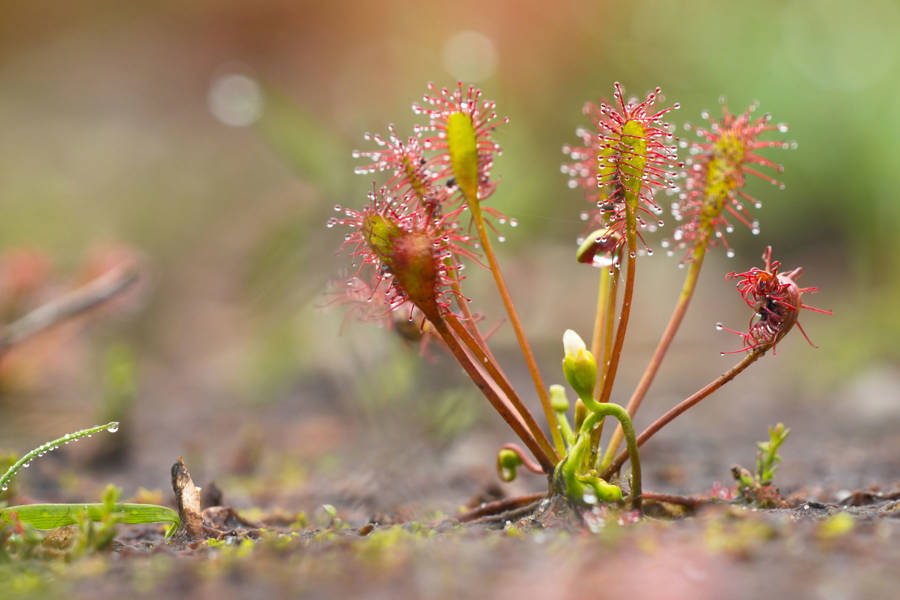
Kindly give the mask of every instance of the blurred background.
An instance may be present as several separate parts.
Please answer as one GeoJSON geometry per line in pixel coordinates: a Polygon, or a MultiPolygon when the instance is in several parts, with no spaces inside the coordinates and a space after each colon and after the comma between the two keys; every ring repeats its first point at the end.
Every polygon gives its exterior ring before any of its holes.
{"type": "MultiPolygon", "coordinates": [[[[640,426],[726,369],[741,341],[712,327],[717,320],[742,330],[750,315],[724,274],[757,265],[767,243],[787,268],[805,266],[800,283],[822,289],[806,302],[835,311],[831,318],[805,311],[800,320],[818,350],[793,334],[748,373],[648,445],[652,486],[688,492],[707,490],[737,459],[749,465],[766,426],[784,419],[796,432],[785,448],[784,485],[856,486],[896,478],[897,461],[865,462],[874,438],[896,440],[900,383],[900,240],[899,235],[900,135],[900,9],[892,0],[872,0],[863,11],[836,0],[738,3],[473,1],[447,3],[196,0],[135,3],[87,0],[77,3],[3,2],[0,42],[0,308],[6,323],[120,261],[134,261],[144,271],[142,286],[111,307],[36,338],[0,361],[0,450],[21,452],[66,432],[115,418],[124,423],[116,436],[88,441],[35,465],[21,484],[33,498],[89,500],[106,481],[123,486],[126,495],[168,493],[168,466],[182,454],[200,484],[213,480],[236,505],[302,509],[327,500],[372,513],[419,500],[447,511],[497,485],[492,466],[498,446],[513,437],[438,347],[419,357],[417,347],[370,324],[346,321],[340,307],[328,310],[328,285],[348,262],[336,254],[342,233],[324,228],[334,205],[360,206],[374,178],[353,175],[352,149],[368,149],[363,132],[384,133],[391,122],[406,136],[426,84],[476,83],[512,121],[495,135],[504,150],[493,171],[501,182],[490,203],[520,222],[499,248],[508,280],[549,382],[560,381],[561,333],[568,327],[590,336],[597,272],[572,260],[585,202],[560,173],[561,145],[575,142],[584,101],[611,97],[613,80],[639,96],[660,84],[668,103],[680,102],[678,135],[707,108],[715,116],[722,93],[734,112],[755,101],[778,122],[788,122],[797,150],[768,150],[766,156],[785,166],[783,191],[754,178],[747,191],[761,200],[759,237],[739,227],[729,238],[737,257],[713,250],[688,317],[637,421],[640,426]]],[[[659,252],[640,261],[636,306],[615,398],[624,404],[668,319],[682,282],[677,260],[659,252]]],[[[465,289],[492,326],[504,320],[488,274],[469,268],[465,289]]],[[[507,324],[491,339],[502,362],[524,391],[530,387],[507,324]]],[[[525,476],[511,490],[541,489],[542,482],[525,476]]],[[[656,249],[672,223],[647,239],[656,249]]]]}

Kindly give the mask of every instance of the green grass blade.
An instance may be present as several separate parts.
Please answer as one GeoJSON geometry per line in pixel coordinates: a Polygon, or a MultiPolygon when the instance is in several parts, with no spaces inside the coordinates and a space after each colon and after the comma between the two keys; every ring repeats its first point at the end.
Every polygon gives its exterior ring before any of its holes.
{"type": "MultiPolygon", "coordinates": [[[[36,504],[16,506],[0,509],[0,520],[9,520],[11,513],[16,513],[20,521],[41,530],[52,529],[76,523],[79,514],[85,512],[92,521],[101,521],[107,512],[104,503],[88,503],[86,504],[36,504]]],[[[181,524],[177,511],[167,507],[147,504],[118,503],[114,505],[113,512],[122,514],[122,523],[135,524],[164,522],[172,524],[171,533],[181,524]]]]}
{"type": "Polygon", "coordinates": [[[71,433],[41,445],[29,452],[20,459],[3,474],[0,478],[0,491],[6,491],[10,481],[21,468],[26,467],[35,459],[44,456],[46,453],[66,444],[86,437],[90,437],[94,434],[99,432],[106,431],[113,433],[117,432],[119,428],[119,423],[114,421],[109,423],[92,427],[71,433]]]}

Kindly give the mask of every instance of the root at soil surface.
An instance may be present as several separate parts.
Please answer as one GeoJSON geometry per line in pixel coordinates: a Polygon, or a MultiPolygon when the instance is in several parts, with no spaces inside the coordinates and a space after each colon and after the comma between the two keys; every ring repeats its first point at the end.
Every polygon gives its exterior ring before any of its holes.
{"type": "Polygon", "coordinates": [[[475,525],[503,527],[508,524],[527,529],[538,528],[560,528],[575,531],[583,530],[587,525],[583,514],[593,509],[575,505],[564,496],[558,494],[548,495],[543,492],[530,495],[506,499],[484,504],[457,517],[457,522],[475,525]]]}
{"type": "Polygon", "coordinates": [[[501,523],[521,518],[537,508],[538,503],[547,496],[544,492],[530,495],[500,500],[483,504],[458,516],[457,520],[462,523],[476,522],[489,524],[495,522],[501,523]]]}
{"type": "MultiPolygon", "coordinates": [[[[483,504],[458,516],[455,520],[460,523],[501,527],[511,523],[527,528],[535,527],[544,528],[560,527],[572,530],[584,529],[587,525],[585,514],[593,514],[593,507],[575,505],[564,496],[559,494],[549,496],[543,492],[529,495],[500,500],[483,504]]],[[[654,518],[675,519],[691,516],[704,507],[725,502],[720,499],[712,497],[700,497],[646,492],[643,496],[643,515],[654,518]]]]}

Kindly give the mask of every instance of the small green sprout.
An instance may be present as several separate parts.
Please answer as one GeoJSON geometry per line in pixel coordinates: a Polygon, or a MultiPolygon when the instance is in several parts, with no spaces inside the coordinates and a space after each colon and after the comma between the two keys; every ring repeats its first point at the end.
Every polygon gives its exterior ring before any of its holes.
{"type": "Polygon", "coordinates": [[[746,499],[763,506],[774,505],[781,497],[772,485],[777,467],[782,460],[778,452],[779,448],[789,435],[790,431],[782,422],[773,427],[769,426],[769,442],[757,442],[756,472],[752,474],[747,470],[737,465],[732,467],[732,474],[736,481],[739,493],[746,499]]]}
{"type": "Polygon", "coordinates": [[[780,446],[787,438],[790,433],[790,429],[785,427],[784,423],[779,423],[774,427],[769,427],[769,434],[770,438],[768,442],[758,442],[756,477],[760,485],[771,485],[778,465],[782,459],[778,454],[778,450],[780,446]]]}

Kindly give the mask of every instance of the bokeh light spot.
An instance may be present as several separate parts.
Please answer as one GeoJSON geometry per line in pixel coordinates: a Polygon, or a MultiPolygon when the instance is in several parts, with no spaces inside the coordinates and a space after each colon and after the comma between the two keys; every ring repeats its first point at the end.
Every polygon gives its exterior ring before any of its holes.
{"type": "Polygon", "coordinates": [[[217,77],[212,83],[209,89],[208,98],[209,110],[217,120],[229,126],[240,127],[251,125],[260,118],[263,112],[263,96],[259,84],[248,76],[241,74],[229,73],[217,77]]]}

